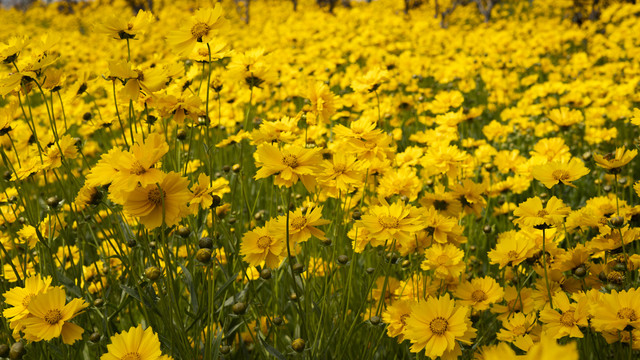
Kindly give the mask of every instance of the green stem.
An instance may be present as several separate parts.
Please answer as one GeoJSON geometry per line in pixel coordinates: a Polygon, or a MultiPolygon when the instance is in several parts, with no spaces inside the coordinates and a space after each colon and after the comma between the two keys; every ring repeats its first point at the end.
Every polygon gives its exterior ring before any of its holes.
{"type": "Polygon", "coordinates": [[[553,306],[551,292],[548,278],[547,267],[546,245],[546,235],[544,227],[542,230],[543,234],[543,265],[545,281],[546,286],[549,299],[549,303],[552,310],[553,306]]]}

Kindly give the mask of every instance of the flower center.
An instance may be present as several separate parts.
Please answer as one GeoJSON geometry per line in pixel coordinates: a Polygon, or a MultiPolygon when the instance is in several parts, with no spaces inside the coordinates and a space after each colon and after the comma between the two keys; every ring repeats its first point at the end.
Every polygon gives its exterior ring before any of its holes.
{"type": "Polygon", "coordinates": [[[163,205],[162,204],[162,200],[163,196],[162,192],[159,188],[155,187],[148,191],[148,193],[147,198],[149,202],[157,206],[163,205]]]}
{"type": "Polygon", "coordinates": [[[296,168],[298,165],[298,161],[296,156],[288,154],[283,156],[282,160],[284,164],[285,165],[292,168],[296,168]]]}
{"type": "Polygon", "coordinates": [[[486,294],[483,290],[477,289],[479,290],[476,290],[472,293],[471,298],[476,302],[481,302],[487,299],[488,298],[486,294]]]}
{"type": "Polygon", "coordinates": [[[29,305],[31,301],[36,295],[32,293],[29,294],[23,298],[22,303],[22,304],[25,308],[29,305]]]}
{"type": "Polygon", "coordinates": [[[260,236],[262,237],[258,238],[257,245],[260,249],[264,249],[268,248],[271,243],[272,239],[270,236],[260,236]]]}
{"type": "Polygon", "coordinates": [[[447,329],[448,325],[448,324],[447,320],[442,317],[436,317],[431,321],[429,325],[431,332],[435,334],[440,336],[444,335],[447,329]]]}
{"type": "Polygon", "coordinates": [[[521,303],[520,301],[516,301],[516,299],[515,299],[508,302],[508,308],[512,311],[514,312],[519,311],[517,312],[521,311],[521,303]]]}
{"type": "Polygon", "coordinates": [[[559,169],[552,172],[552,177],[557,180],[560,181],[566,181],[570,179],[570,175],[568,171],[559,169]]]}
{"type": "Polygon", "coordinates": [[[398,219],[392,216],[385,215],[378,218],[378,221],[381,226],[386,229],[391,228],[398,228],[399,224],[399,223],[398,219]]]}
{"type": "Polygon", "coordinates": [[[209,52],[207,48],[199,48],[198,51],[198,55],[202,56],[203,57],[207,57],[209,54],[209,52]]]}
{"type": "Polygon", "coordinates": [[[515,327],[512,330],[513,335],[518,336],[522,335],[526,333],[526,330],[524,326],[523,325],[519,325],[515,327]]]}
{"type": "Polygon", "coordinates": [[[637,320],[638,318],[636,314],[635,310],[632,309],[628,307],[624,307],[617,312],[617,317],[620,319],[627,319],[632,322],[637,320]]]}
{"type": "Polygon", "coordinates": [[[334,165],[333,169],[335,173],[344,173],[346,169],[346,165],[344,164],[334,164],[334,165]]]}
{"type": "Polygon", "coordinates": [[[210,29],[209,25],[205,24],[206,23],[199,22],[194,25],[191,29],[191,33],[194,38],[198,41],[201,42],[203,37],[207,35],[209,33],[210,29]]]}
{"type": "Polygon", "coordinates": [[[50,309],[52,310],[48,310],[44,317],[44,320],[51,325],[57,324],[62,318],[62,314],[61,314],[60,310],[56,309],[50,309]]]}
{"type": "Polygon", "coordinates": [[[508,258],[514,260],[518,258],[518,253],[516,251],[512,250],[508,252],[507,255],[508,258]]]}
{"type": "Polygon", "coordinates": [[[568,327],[573,327],[575,323],[574,315],[574,311],[570,311],[572,310],[565,312],[560,319],[561,324],[568,327]]]}
{"type": "Polygon", "coordinates": [[[448,205],[447,201],[443,200],[435,200],[433,204],[434,208],[439,211],[446,211],[448,207],[448,205]]]}
{"type": "Polygon", "coordinates": [[[140,161],[135,161],[132,166],[131,169],[131,173],[137,175],[141,175],[145,173],[146,173],[146,169],[138,162],[140,161]]]}
{"type": "Polygon", "coordinates": [[[307,224],[307,220],[306,217],[302,216],[298,217],[296,217],[291,220],[291,224],[290,224],[293,229],[294,230],[298,230],[303,228],[307,224]]]}
{"type": "Polygon", "coordinates": [[[440,255],[436,258],[436,263],[440,265],[443,265],[449,262],[449,260],[450,260],[448,256],[444,254],[440,255]]]}
{"type": "Polygon", "coordinates": [[[144,73],[140,70],[135,70],[136,74],[137,72],[137,77],[136,79],[140,81],[144,81],[144,73]]]}
{"type": "Polygon", "coordinates": [[[409,316],[409,314],[404,314],[400,317],[400,321],[404,327],[405,325],[406,327],[406,320],[409,316]]]}
{"type": "Polygon", "coordinates": [[[549,215],[547,211],[545,210],[539,210],[536,215],[538,216],[536,217],[544,217],[548,215],[549,215]]]}
{"type": "Polygon", "coordinates": [[[130,353],[126,353],[121,359],[122,360],[142,360],[142,358],[139,353],[135,352],[128,352],[130,353]]]}

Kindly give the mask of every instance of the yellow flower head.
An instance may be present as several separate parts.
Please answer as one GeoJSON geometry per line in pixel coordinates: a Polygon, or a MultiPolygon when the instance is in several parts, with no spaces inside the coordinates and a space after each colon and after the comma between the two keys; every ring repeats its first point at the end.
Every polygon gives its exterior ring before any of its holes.
{"type": "Polygon", "coordinates": [[[150,326],[144,331],[141,324],[136,327],[131,327],[128,331],[124,331],[111,337],[111,344],[107,345],[108,352],[100,357],[100,360],[156,360],[161,359],[162,355],[160,348],[160,342],[157,334],[154,333],[150,326]]]}

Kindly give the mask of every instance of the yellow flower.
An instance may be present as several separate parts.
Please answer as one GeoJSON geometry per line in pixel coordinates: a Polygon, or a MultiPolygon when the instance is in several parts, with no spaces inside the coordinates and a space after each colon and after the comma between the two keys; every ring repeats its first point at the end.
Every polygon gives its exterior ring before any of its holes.
{"type": "Polygon", "coordinates": [[[314,176],[319,168],[322,160],[318,149],[309,149],[294,145],[289,145],[280,149],[272,144],[264,143],[258,146],[256,154],[256,166],[260,167],[257,172],[254,178],[257,179],[265,178],[275,174],[274,181],[274,185],[290,187],[297,183],[299,179],[310,192],[315,188],[315,180],[314,176]]]}
{"type": "Polygon", "coordinates": [[[612,173],[620,173],[620,168],[629,163],[637,154],[637,149],[629,150],[624,149],[626,148],[617,148],[615,152],[604,155],[596,154],[593,155],[595,161],[598,166],[607,170],[612,173]]]}
{"type": "MultiPolygon", "coordinates": [[[[289,241],[292,248],[301,242],[309,240],[312,235],[317,238],[323,240],[325,236],[325,233],[316,227],[330,223],[330,221],[322,219],[322,207],[316,207],[306,211],[304,214],[301,208],[291,211],[289,217],[289,241]]],[[[274,230],[280,234],[283,234],[282,237],[286,237],[286,216],[281,216],[277,218],[274,230]]]]}
{"type": "Polygon", "coordinates": [[[144,331],[141,324],[136,327],[131,327],[128,331],[124,331],[115,335],[110,338],[111,344],[107,345],[108,352],[100,357],[100,360],[157,360],[161,359],[162,355],[160,348],[160,342],[157,335],[153,331],[150,326],[144,331]]]}
{"type": "Polygon", "coordinates": [[[492,264],[499,264],[501,269],[506,266],[515,266],[521,263],[529,257],[532,256],[536,245],[532,239],[519,232],[513,231],[509,231],[499,235],[495,249],[489,251],[488,256],[492,264]]]}
{"type": "Polygon", "coordinates": [[[464,251],[451,244],[442,245],[437,243],[425,251],[425,259],[420,266],[424,270],[434,270],[435,277],[440,279],[457,278],[464,269],[466,264],[463,261],[464,255],[464,251]]]}
{"type": "Polygon", "coordinates": [[[609,294],[603,295],[600,305],[594,309],[592,324],[595,329],[599,331],[611,331],[615,330],[622,331],[631,328],[640,329],[640,291],[632,288],[627,291],[619,291],[614,290],[609,294]]]}
{"type": "Polygon", "coordinates": [[[356,222],[357,227],[368,231],[368,236],[374,238],[378,241],[387,241],[389,246],[394,239],[400,242],[408,242],[413,241],[413,234],[423,228],[420,211],[412,205],[405,205],[399,202],[390,205],[385,202],[382,205],[374,206],[369,210],[369,214],[362,215],[361,219],[356,222]]]}
{"type": "MultiPolygon", "coordinates": [[[[314,115],[318,119],[320,119],[319,123],[323,123],[329,121],[331,116],[336,113],[335,102],[335,97],[326,84],[322,82],[316,82],[315,84],[310,86],[307,97],[311,102],[311,109],[310,113],[314,115]]],[[[311,121],[311,123],[318,123],[315,121],[311,121]]]]}
{"type": "Polygon", "coordinates": [[[534,314],[525,316],[523,313],[517,313],[507,319],[503,319],[503,327],[497,334],[497,338],[498,340],[512,343],[521,350],[528,351],[538,339],[541,331],[540,327],[536,322],[536,318],[534,314]]]}
{"type": "Polygon", "coordinates": [[[555,185],[560,183],[574,187],[576,186],[571,183],[574,181],[589,173],[589,169],[585,167],[582,161],[576,158],[572,158],[568,163],[553,161],[546,164],[534,167],[532,173],[533,177],[543,183],[547,188],[551,188],[555,185]]]}
{"type": "Polygon", "coordinates": [[[38,294],[31,300],[27,308],[31,316],[22,320],[23,330],[26,335],[27,339],[35,341],[50,340],[61,335],[64,343],[69,345],[82,338],[82,334],[84,329],[68,321],[89,305],[83,299],[74,299],[70,302],[66,304],[66,295],[64,290],[60,287],[54,287],[43,293],[38,294]]]}
{"type": "Polygon", "coordinates": [[[412,344],[410,351],[416,353],[425,350],[425,356],[435,358],[449,352],[460,351],[458,342],[470,344],[476,333],[469,319],[469,308],[464,306],[456,306],[455,301],[450,298],[449,293],[439,298],[431,297],[425,301],[417,303],[411,307],[411,315],[406,319],[405,336],[412,344]]]}
{"type": "Polygon", "coordinates": [[[375,91],[379,88],[381,84],[389,79],[389,75],[388,71],[380,67],[369,70],[364,76],[363,76],[355,80],[351,86],[356,92],[366,92],[370,93],[375,91]]]}
{"type": "Polygon", "coordinates": [[[167,36],[167,44],[175,50],[178,55],[185,55],[189,54],[198,42],[209,43],[214,37],[214,30],[221,28],[225,22],[222,12],[222,6],[217,2],[214,8],[210,8],[198,9],[190,19],[186,23],[183,28],[170,32],[167,36]]]}
{"type": "Polygon", "coordinates": [[[153,229],[162,225],[164,219],[166,226],[171,226],[175,225],[188,213],[187,204],[192,199],[192,195],[188,188],[188,180],[173,172],[164,175],[162,179],[156,184],[151,184],[144,186],[139,186],[132,191],[124,195],[123,210],[132,216],[138,217],[141,224],[145,225],[149,229],[153,229]]]}
{"type": "Polygon", "coordinates": [[[20,321],[29,315],[28,307],[33,298],[40,294],[45,292],[51,288],[51,277],[32,276],[25,279],[25,283],[24,287],[15,287],[7,291],[3,294],[6,304],[11,306],[3,310],[3,316],[9,320],[12,329],[17,327],[20,321]]]}
{"type": "Polygon", "coordinates": [[[134,39],[139,34],[144,34],[153,20],[154,20],[154,16],[149,12],[140,9],[136,16],[126,20],[122,16],[114,15],[109,16],[100,24],[95,27],[96,32],[105,34],[116,39],[134,39]]]}
{"type": "Polygon", "coordinates": [[[486,276],[488,277],[473,279],[471,282],[465,281],[456,288],[455,296],[460,299],[458,303],[465,306],[470,306],[475,311],[481,311],[489,308],[490,304],[498,302],[502,300],[504,295],[504,290],[493,278],[486,276]]]}
{"type": "Polygon", "coordinates": [[[537,197],[530,198],[523,203],[519,204],[518,208],[514,210],[514,215],[518,217],[513,223],[523,226],[534,227],[538,229],[545,229],[560,224],[569,212],[572,210],[564,204],[562,200],[557,198],[554,196],[548,200],[546,207],[543,207],[541,199],[537,197]]]}
{"type": "Polygon", "coordinates": [[[584,298],[576,304],[570,304],[569,300],[565,292],[561,291],[553,296],[553,302],[555,309],[548,306],[540,312],[540,321],[544,323],[543,330],[550,336],[556,339],[566,336],[579,338],[583,338],[584,336],[579,327],[588,327],[588,308],[586,298],[584,298]]]}
{"type": "Polygon", "coordinates": [[[392,305],[388,306],[382,315],[382,319],[387,326],[387,336],[392,337],[397,337],[398,343],[402,343],[405,338],[404,334],[406,326],[406,320],[410,315],[412,306],[415,305],[415,302],[406,300],[400,300],[392,303],[392,305]]]}
{"type": "Polygon", "coordinates": [[[240,253],[249,264],[253,266],[261,266],[265,265],[271,268],[277,268],[282,260],[281,254],[286,252],[286,243],[281,233],[274,231],[275,218],[266,223],[263,227],[257,228],[244,234],[241,245],[240,253]]]}
{"type": "Polygon", "coordinates": [[[527,360],[550,359],[577,360],[579,359],[579,355],[576,342],[571,342],[561,346],[553,337],[543,334],[539,342],[531,346],[527,354],[524,359],[527,360]]]}

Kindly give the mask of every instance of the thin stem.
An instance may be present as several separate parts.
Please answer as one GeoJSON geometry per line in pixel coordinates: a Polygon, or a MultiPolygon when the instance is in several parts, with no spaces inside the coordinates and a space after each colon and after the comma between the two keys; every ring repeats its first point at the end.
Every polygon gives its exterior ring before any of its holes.
{"type": "Polygon", "coordinates": [[[542,230],[543,238],[543,265],[545,281],[551,309],[553,309],[553,306],[551,292],[548,278],[547,267],[546,245],[546,235],[544,227],[542,230]]]}

